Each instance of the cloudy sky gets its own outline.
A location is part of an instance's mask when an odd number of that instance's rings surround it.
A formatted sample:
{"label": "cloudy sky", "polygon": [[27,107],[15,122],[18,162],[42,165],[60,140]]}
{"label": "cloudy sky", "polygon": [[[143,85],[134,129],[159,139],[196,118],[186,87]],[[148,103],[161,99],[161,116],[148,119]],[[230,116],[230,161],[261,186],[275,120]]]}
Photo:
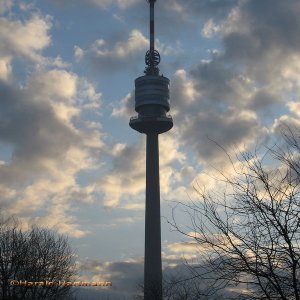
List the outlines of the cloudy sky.
{"label": "cloudy sky", "polygon": [[[145,0],[0,0],[0,208],[6,215],[14,215],[21,219],[25,227],[34,223],[51,228],[69,236],[71,244],[77,252],[81,278],[88,280],[112,280],[114,287],[109,292],[118,295],[129,295],[142,280],[144,241],[145,141],[145,137],[129,128],[129,117],[135,115],[133,92],[135,78],[143,75],[145,53],[149,45],[148,24],[148,6]],[[160,137],[162,239],[164,267],[175,266],[183,256],[188,259],[196,256],[195,247],[183,243],[185,239],[167,224],[176,201],[185,202],[196,196],[192,188],[193,182],[211,189],[215,187],[209,174],[216,169],[228,170],[228,161],[217,143],[229,152],[248,150],[275,139],[281,123],[300,125],[300,76],[300,1],[294,0],[156,0],[156,44],[162,58],[159,70],[171,80],[171,111],[174,121],[174,129]],[[189,223],[179,211],[175,219],[180,225]]]}

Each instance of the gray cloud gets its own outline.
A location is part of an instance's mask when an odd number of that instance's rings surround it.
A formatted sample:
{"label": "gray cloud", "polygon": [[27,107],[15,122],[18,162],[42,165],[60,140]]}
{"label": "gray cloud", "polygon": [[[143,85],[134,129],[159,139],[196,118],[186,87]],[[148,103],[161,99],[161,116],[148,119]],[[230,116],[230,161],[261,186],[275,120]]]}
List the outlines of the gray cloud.
{"label": "gray cloud", "polygon": [[[221,39],[223,46],[223,51],[213,52],[209,60],[201,62],[184,76],[175,75],[172,85],[172,107],[176,114],[173,120],[183,126],[178,127],[180,133],[181,141],[193,148],[202,162],[208,162],[218,161],[219,151],[215,151],[217,146],[208,139],[212,139],[226,149],[236,147],[248,149],[259,136],[265,132],[264,126],[271,127],[274,119],[280,117],[280,108],[283,109],[289,93],[297,92],[296,87],[299,57],[299,40],[297,36],[300,28],[299,16],[300,12],[299,1],[291,0],[287,3],[280,1],[231,1],[226,10],[227,15],[220,16],[220,14],[211,15],[215,32]],[[207,5],[207,14],[214,13],[209,9],[216,5],[222,6],[221,1],[204,1],[198,8],[202,5]]]}
{"label": "gray cloud", "polygon": [[182,134],[182,140],[188,145],[194,149],[202,163],[206,163],[208,162],[213,165],[217,164],[220,156],[220,149],[217,144],[225,148],[229,152],[235,151],[239,149],[243,150],[245,147],[249,146],[254,142],[257,135],[258,125],[255,115],[244,112],[239,112],[234,110],[230,110],[221,114],[216,111],[210,111],[199,113],[196,117],[190,118],[185,124]]}
{"label": "gray cloud", "polygon": [[100,69],[102,71],[104,70],[108,72],[115,71],[119,71],[131,65],[136,65],[136,56],[142,56],[142,53],[145,52],[148,46],[149,42],[139,30],[133,30],[129,33],[129,37],[125,41],[124,39],[120,41],[120,37],[113,38],[113,36],[109,42],[103,39],[99,39],[94,42],[88,49],[82,49],[78,47],[75,48],[75,57],[79,61],[83,59],[87,59],[91,66],[94,70]]}
{"label": "gray cloud", "polygon": [[231,82],[235,76],[234,70],[225,66],[217,61],[212,61],[208,63],[202,63],[195,69],[191,71],[191,75],[195,80],[196,84],[196,88],[201,94],[204,99],[203,100],[208,102],[210,105],[214,105],[216,106],[221,105],[233,99],[235,90],[231,87]]}
{"label": "gray cloud", "polygon": [[253,79],[262,84],[267,84],[275,80],[282,75],[282,69],[291,62],[291,57],[298,54],[300,45],[298,37],[300,26],[299,13],[300,15],[300,6],[298,0],[291,0],[284,2],[277,0],[273,1],[269,0],[265,1],[253,0],[255,1],[240,1],[240,4],[232,14],[228,16],[227,20],[220,24],[220,33],[223,37],[224,52],[221,60],[225,64],[231,62],[238,64],[238,67],[248,73]]}
{"label": "gray cloud", "polygon": [[130,92],[130,93],[126,95],[127,96],[122,99],[121,99],[117,107],[114,107],[112,112],[112,116],[117,117],[123,117],[128,119],[133,116],[134,113],[135,115],[135,101],[134,92]]}
{"label": "gray cloud", "polygon": [[192,0],[180,1],[169,0],[165,1],[165,5],[166,9],[173,11],[181,12],[181,15],[185,13],[191,16],[191,15],[195,16],[199,16],[206,18],[212,18],[210,17],[221,19],[227,16],[228,12],[240,1],[238,0],[230,0],[226,1],[218,0],[206,0],[202,1]]}
{"label": "gray cloud", "polygon": [[110,6],[116,6],[122,9],[127,9],[135,5],[138,1],[139,0],[86,0],[88,1],[78,0],[72,1],[72,3],[69,2],[71,1],[65,0],[48,0],[48,2],[61,6],[75,5],[74,4],[74,2],[78,5],[85,5],[87,4],[95,6],[101,8],[99,9],[104,9]]}
{"label": "gray cloud", "polygon": [[[106,280],[112,282],[112,286],[105,290],[99,289],[94,292],[94,296],[108,296],[112,299],[120,299],[121,297],[127,299],[132,299],[133,295],[137,293],[139,284],[141,284],[143,279],[143,259],[132,259],[128,261],[104,262],[93,260],[86,260],[81,262],[80,270],[83,276],[90,276],[87,278],[92,278],[92,281],[101,281]],[[81,291],[79,295],[84,293]]]}
{"label": "gray cloud", "polygon": [[[297,38],[300,27],[299,12],[300,14],[300,3],[296,0],[289,0],[284,2],[279,0],[268,0],[264,1],[252,0],[241,4],[239,12],[241,17],[234,24],[236,27],[228,34],[224,38],[225,51],[229,58],[237,60],[242,59],[246,59],[253,60],[258,58],[259,62],[274,51],[287,55],[294,51],[299,52],[300,41]],[[239,28],[243,28],[247,26],[247,31],[240,32]]]}
{"label": "gray cloud", "polygon": [[[77,289],[76,295],[81,299],[87,297],[92,300],[106,297],[113,300],[122,299],[131,299],[138,294],[142,294],[143,276],[143,260],[141,259],[132,259],[128,261],[120,261],[103,263],[95,260],[86,260],[81,267],[81,271],[85,274],[92,276],[92,281],[101,281],[106,280],[112,282],[112,286],[106,289],[100,288],[92,291],[90,287],[89,290]],[[187,288],[187,286],[190,293],[195,286],[200,290],[208,292],[212,292],[206,290],[209,282],[195,278],[189,266],[183,263],[183,259],[178,256],[172,256],[172,258],[168,257],[162,259],[165,265],[163,269],[164,286],[166,287],[166,291],[176,294],[176,290],[180,290],[180,286]],[[207,266],[200,263],[196,264],[194,259],[193,265],[194,271],[200,274],[204,274],[208,270]],[[229,296],[233,294],[225,290],[221,290],[220,294]],[[174,283],[178,281],[183,281],[175,287]],[[214,274],[210,273],[212,279]]]}
{"label": "gray cloud", "polygon": [[0,13],[3,13],[10,9],[12,5],[13,5],[12,0],[3,0],[2,2],[1,0],[0,7]]}
{"label": "gray cloud", "polygon": [[1,96],[0,107],[0,142],[12,145],[13,149],[12,158],[9,165],[2,165],[0,168],[0,174],[1,182],[12,182],[23,176],[31,175],[35,172],[39,172],[44,169],[43,164],[44,159],[62,159],[65,152],[71,145],[79,142],[79,137],[56,117],[53,110],[49,104],[40,98],[33,100],[31,95],[26,91],[0,81],[0,92]]}

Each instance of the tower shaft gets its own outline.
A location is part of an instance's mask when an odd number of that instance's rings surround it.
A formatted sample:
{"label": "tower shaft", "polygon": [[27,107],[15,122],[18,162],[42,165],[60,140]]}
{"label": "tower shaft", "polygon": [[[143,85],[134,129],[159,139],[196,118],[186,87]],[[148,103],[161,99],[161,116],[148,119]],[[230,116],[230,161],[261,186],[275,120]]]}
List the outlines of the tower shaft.
{"label": "tower shaft", "polygon": [[161,231],[160,208],[160,197],[159,174],[159,158],[158,133],[147,133],[146,160],[146,200],[145,223],[145,250],[144,273],[144,300],[162,300],[162,272],[161,249]]}

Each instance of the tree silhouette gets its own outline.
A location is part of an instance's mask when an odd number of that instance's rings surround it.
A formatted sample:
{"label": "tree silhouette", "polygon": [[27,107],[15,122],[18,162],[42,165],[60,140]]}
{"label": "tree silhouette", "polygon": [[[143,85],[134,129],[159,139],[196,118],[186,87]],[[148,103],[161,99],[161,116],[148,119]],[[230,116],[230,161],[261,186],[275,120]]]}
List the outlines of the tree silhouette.
{"label": "tree silhouette", "polygon": [[268,150],[264,157],[256,153],[241,154],[238,158],[238,163],[231,161],[234,174],[227,174],[221,171],[217,187],[212,191],[208,191],[203,187],[195,185],[200,200],[187,203],[180,203],[188,215],[190,222],[188,228],[178,227],[174,213],[172,225],[179,231],[192,239],[199,249],[201,261],[198,266],[191,266],[192,276],[200,279],[206,283],[206,288],[200,292],[209,299],[219,291],[234,290],[235,294],[225,299],[300,299],[300,150],[300,131],[285,127],[282,133],[284,144],[280,146],[276,145]]}
{"label": "tree silhouette", "polygon": [[0,278],[1,282],[0,299],[29,299],[33,300],[38,299],[69,299],[71,295],[70,287],[64,286],[11,286],[11,280],[38,282],[47,281],[51,282],[58,281],[70,281],[76,272],[74,259],[72,250],[68,243],[67,237],[59,235],[54,232],[44,228],[34,227],[27,231],[22,231],[17,221],[5,221],[0,226]]}

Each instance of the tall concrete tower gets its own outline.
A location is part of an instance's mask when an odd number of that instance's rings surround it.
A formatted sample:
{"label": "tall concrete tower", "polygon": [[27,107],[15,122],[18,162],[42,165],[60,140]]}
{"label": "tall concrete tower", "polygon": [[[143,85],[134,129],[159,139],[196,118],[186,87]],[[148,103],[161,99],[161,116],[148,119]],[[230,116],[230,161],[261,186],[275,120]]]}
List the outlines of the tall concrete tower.
{"label": "tall concrete tower", "polygon": [[144,76],[138,77],[135,81],[135,111],[139,114],[131,118],[129,123],[130,127],[139,132],[146,134],[147,139],[146,154],[146,199],[145,222],[145,245],[144,268],[144,300],[162,300],[162,274],[161,251],[161,231],[160,208],[159,164],[159,158],[158,135],[170,130],[173,126],[173,122],[172,117],[166,114],[170,110],[169,97],[169,79],[159,74],[158,64],[160,63],[160,56],[154,45],[154,7],[156,0],[147,0],[150,7],[150,48],[147,52],[145,58],[146,67]]}

